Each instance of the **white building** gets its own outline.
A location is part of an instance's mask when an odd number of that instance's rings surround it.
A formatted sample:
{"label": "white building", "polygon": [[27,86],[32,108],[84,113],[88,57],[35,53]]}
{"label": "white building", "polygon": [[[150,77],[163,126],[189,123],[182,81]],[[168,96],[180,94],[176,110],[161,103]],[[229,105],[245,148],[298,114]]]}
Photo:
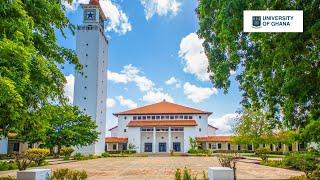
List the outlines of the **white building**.
{"label": "white building", "polygon": [[111,137],[106,137],[107,151],[127,149],[128,144],[132,144],[135,146],[138,153],[147,152],[151,153],[166,152],[173,150],[177,152],[186,152],[190,149],[189,138],[213,136],[215,135],[216,128],[212,126],[208,125],[208,118],[212,113],[176,104],[168,102],[164,101],[130,110],[114,114],[118,119],[118,126],[110,129],[111,133]]}
{"label": "white building", "polygon": [[76,38],[76,49],[77,55],[83,67],[82,72],[77,72],[75,75],[74,98],[74,105],[79,107],[81,111],[92,117],[98,127],[97,129],[100,133],[99,137],[97,142],[89,146],[83,147],[79,147],[76,151],[82,154],[100,154],[104,152],[105,146],[106,109],[107,87],[107,75],[106,71],[107,67],[108,42],[104,34],[104,22],[106,18],[101,8],[98,0],[90,0],[89,4],[81,4],[83,11],[83,25],[77,27]]}

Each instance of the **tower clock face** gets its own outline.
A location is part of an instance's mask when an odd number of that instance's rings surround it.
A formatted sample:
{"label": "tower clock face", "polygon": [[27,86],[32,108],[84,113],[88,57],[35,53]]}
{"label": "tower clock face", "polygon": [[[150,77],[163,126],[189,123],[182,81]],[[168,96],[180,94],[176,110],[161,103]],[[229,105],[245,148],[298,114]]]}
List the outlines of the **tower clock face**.
{"label": "tower clock face", "polygon": [[85,20],[96,20],[96,10],[94,9],[90,9],[92,10],[85,10]]}

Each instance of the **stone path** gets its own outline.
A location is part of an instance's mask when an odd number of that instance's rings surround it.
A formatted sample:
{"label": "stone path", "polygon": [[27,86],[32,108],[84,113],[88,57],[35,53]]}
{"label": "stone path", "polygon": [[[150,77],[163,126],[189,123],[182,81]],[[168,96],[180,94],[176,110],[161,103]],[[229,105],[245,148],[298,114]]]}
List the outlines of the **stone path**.
{"label": "stone path", "polygon": [[[51,165],[41,168],[50,168],[54,169],[61,168],[67,168],[88,171],[89,179],[96,180],[127,180],[144,179],[157,180],[174,179],[174,174],[176,169],[186,167],[192,169],[192,174],[198,174],[200,179],[204,170],[206,173],[209,166],[220,166],[217,157],[180,157],[182,156],[172,157],[168,157],[120,157],[104,158],[82,161]],[[286,179],[292,176],[304,175],[302,172],[270,167],[260,165],[248,162],[239,162],[237,165],[237,175],[238,179]],[[7,171],[5,172],[0,172],[0,176],[6,176],[8,175],[15,176],[15,171]]]}

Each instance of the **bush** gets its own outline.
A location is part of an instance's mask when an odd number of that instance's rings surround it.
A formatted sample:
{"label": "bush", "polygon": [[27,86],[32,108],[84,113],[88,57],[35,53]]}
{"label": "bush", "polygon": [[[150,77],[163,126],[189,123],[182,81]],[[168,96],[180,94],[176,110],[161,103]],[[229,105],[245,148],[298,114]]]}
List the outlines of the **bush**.
{"label": "bush", "polygon": [[255,152],[257,155],[258,156],[264,161],[266,161],[268,158],[268,154],[270,153],[270,149],[268,148],[259,148],[255,150]]}
{"label": "bush", "polygon": [[33,161],[38,165],[36,166],[40,166],[43,163],[45,159],[50,153],[51,152],[47,149],[37,148],[27,149],[25,156],[31,161]]}
{"label": "bush", "polygon": [[289,167],[292,168],[305,172],[306,176],[308,177],[315,176],[312,174],[317,174],[317,172],[320,172],[320,161],[315,153],[292,153],[287,155],[286,155],[283,160],[284,164]]}
{"label": "bush", "polygon": [[9,161],[0,161],[0,171],[4,171],[9,170],[18,169],[17,164],[15,162],[11,161],[7,162]]}
{"label": "bush", "polygon": [[104,152],[100,155],[103,157],[110,157],[110,154],[108,152]]}
{"label": "bush", "polygon": [[15,180],[17,179],[10,176],[6,176],[8,177],[0,177],[0,180]]}
{"label": "bush", "polygon": [[20,171],[25,170],[26,170],[29,165],[30,165],[32,161],[28,158],[24,155],[26,154],[17,153],[13,155],[15,160],[15,163]]}
{"label": "bush", "polygon": [[109,154],[132,154],[136,153],[136,150],[124,150],[120,151],[108,151]]}
{"label": "bush", "polygon": [[71,170],[66,168],[67,169],[58,169],[54,171],[53,172],[51,177],[49,178],[52,180],[85,180],[89,177],[88,176],[86,172],[86,171]]}
{"label": "bush", "polygon": [[99,156],[91,155],[85,156],[80,153],[77,153],[73,156],[74,160],[84,160],[97,159],[98,157]]}
{"label": "bush", "polygon": [[175,180],[181,180],[182,176],[181,175],[181,170],[182,169],[178,168],[175,173]]}
{"label": "bush", "polygon": [[74,151],[74,149],[70,147],[63,147],[65,148],[61,148],[60,153],[63,157],[64,156],[66,157],[63,159],[68,160],[69,159],[71,155]]}

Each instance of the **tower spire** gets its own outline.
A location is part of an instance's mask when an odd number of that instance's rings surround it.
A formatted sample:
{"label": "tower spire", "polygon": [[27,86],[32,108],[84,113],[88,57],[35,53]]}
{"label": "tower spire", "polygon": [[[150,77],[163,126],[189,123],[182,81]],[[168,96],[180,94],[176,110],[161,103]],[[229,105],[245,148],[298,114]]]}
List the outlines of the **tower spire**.
{"label": "tower spire", "polygon": [[90,0],[89,4],[92,5],[99,5],[99,0]]}

